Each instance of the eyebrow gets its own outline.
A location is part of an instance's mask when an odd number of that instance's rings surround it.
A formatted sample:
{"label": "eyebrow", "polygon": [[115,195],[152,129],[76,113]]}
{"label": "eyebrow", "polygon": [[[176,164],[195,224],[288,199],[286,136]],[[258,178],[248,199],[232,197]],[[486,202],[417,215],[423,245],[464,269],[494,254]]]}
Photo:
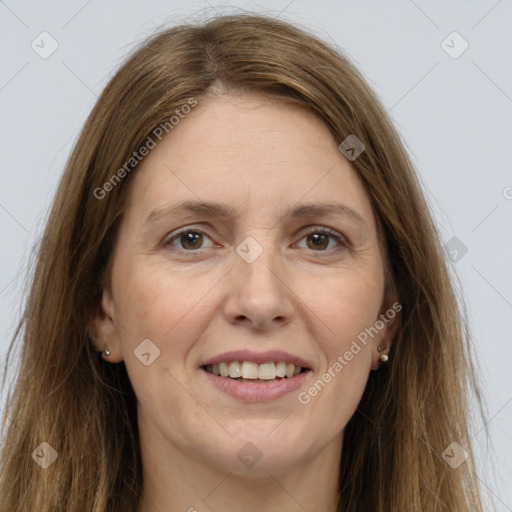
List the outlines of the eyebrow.
{"label": "eyebrow", "polygon": [[[239,210],[228,205],[212,201],[189,200],[177,204],[173,204],[152,210],[144,222],[143,226],[147,227],[152,224],[157,222],[163,218],[167,218],[183,213],[198,214],[208,217],[216,217],[220,219],[229,219],[238,217],[241,214]],[[363,227],[367,228],[367,224],[362,215],[348,206],[341,203],[302,203],[292,207],[285,213],[283,217],[294,218],[301,218],[325,216],[333,215],[343,217],[347,217],[359,224]]]}

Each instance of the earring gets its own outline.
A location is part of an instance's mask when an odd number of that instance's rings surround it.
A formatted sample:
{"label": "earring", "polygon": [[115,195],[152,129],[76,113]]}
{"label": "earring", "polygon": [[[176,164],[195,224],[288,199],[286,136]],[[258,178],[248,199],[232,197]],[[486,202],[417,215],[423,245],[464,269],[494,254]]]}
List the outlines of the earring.
{"label": "earring", "polygon": [[[380,358],[381,362],[385,363],[388,362],[389,357],[388,356],[387,354],[381,354]],[[380,352],[386,349],[387,348],[385,344],[378,346],[378,351]]]}
{"label": "earring", "polygon": [[104,354],[108,357],[111,353],[109,349],[107,348],[105,348]]}

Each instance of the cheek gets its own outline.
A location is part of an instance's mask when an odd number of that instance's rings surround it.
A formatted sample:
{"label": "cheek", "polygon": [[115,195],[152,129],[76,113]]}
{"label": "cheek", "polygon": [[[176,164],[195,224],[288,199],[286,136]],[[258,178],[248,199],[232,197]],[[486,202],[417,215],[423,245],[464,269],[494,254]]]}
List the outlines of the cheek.
{"label": "cheek", "polygon": [[[117,291],[118,297],[116,312],[122,323],[122,328],[118,329],[123,357],[130,380],[141,407],[145,410],[152,410],[151,416],[162,417],[162,422],[177,427],[179,421],[177,417],[167,418],[168,411],[178,408],[193,411],[190,407],[190,396],[184,390],[182,384],[185,380],[183,363],[186,359],[192,345],[192,340],[196,340],[204,329],[204,323],[208,320],[201,315],[200,299],[207,292],[207,287],[202,285],[190,286],[190,280],[176,278],[153,267],[134,266],[119,268],[119,273],[130,278],[118,281]],[[150,352],[149,365],[145,364],[142,354]],[[143,352],[138,348],[148,340],[152,341]]]}
{"label": "cheek", "polygon": [[345,352],[353,339],[374,324],[378,317],[383,297],[383,278],[379,273],[346,271],[322,283],[316,283],[315,288],[307,285],[311,283],[304,283],[301,294],[304,299],[304,303],[313,311],[318,319],[316,323],[321,328],[330,352]]}
{"label": "cheek", "polygon": [[322,366],[315,380],[299,401],[304,405],[311,404],[312,409],[316,409],[320,416],[331,411],[333,424],[344,425],[352,415],[362,395],[371,369],[373,338],[367,334],[370,327],[374,326],[380,310],[383,291],[383,282],[378,272],[374,273],[367,272],[342,272],[336,280],[330,279],[322,294],[314,295],[308,287],[303,288],[306,303],[312,306],[316,319],[316,338],[323,354]]}
{"label": "cheek", "polygon": [[190,347],[190,340],[198,338],[209,320],[207,306],[208,293],[218,280],[203,276],[190,277],[190,272],[180,276],[157,265],[140,265],[133,264],[118,268],[118,276],[124,275],[130,278],[118,279],[116,313],[121,321],[120,333],[123,353],[127,366],[131,365],[130,361],[133,357],[133,352],[143,340],[150,339],[160,350],[159,363],[168,366],[174,366],[185,357]]}
{"label": "cheek", "polygon": [[323,356],[322,366],[306,388],[297,396],[298,402],[302,404],[310,417],[317,418],[315,422],[322,425],[331,435],[343,429],[353,415],[361,399],[371,370],[373,341],[368,337],[362,342],[362,333],[376,321],[380,304],[380,297],[374,288],[357,287],[341,289],[336,287],[332,294],[331,301],[327,301],[319,312],[324,323],[329,326],[329,330],[323,329],[324,334],[318,341]]}

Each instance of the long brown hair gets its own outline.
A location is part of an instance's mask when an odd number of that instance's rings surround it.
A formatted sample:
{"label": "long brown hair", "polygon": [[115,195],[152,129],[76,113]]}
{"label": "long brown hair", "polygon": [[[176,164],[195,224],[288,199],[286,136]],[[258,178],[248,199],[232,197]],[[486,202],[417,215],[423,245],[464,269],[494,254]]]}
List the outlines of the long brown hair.
{"label": "long brown hair", "polygon": [[[200,102],[206,95],[241,92],[256,93],[301,105],[321,118],[339,144],[352,133],[365,144],[365,150],[352,164],[362,180],[374,208],[385,249],[390,292],[403,307],[388,366],[371,373],[362,400],[345,430],[339,477],[340,511],[407,512],[482,511],[469,436],[468,399],[473,396],[482,403],[471,360],[470,340],[435,225],[403,143],[372,90],[346,57],[304,30],[265,16],[245,15],[218,16],[198,25],[182,25],[159,32],[135,51],[109,82],[88,118],[68,162],[44,231],[24,313],[9,352],[21,342],[15,382],[10,391],[3,424],[4,442],[0,480],[0,510],[10,511],[138,511],[142,482],[135,398],[124,364],[106,364],[93,347],[85,329],[108,277],[110,257],[136,162],[125,165],[158,125],[168,121],[191,97]],[[46,470],[36,464],[30,454],[45,441],[59,454]],[[469,458],[455,469],[443,459],[443,452],[454,441],[466,450]],[[98,192],[123,167],[122,178]]]}

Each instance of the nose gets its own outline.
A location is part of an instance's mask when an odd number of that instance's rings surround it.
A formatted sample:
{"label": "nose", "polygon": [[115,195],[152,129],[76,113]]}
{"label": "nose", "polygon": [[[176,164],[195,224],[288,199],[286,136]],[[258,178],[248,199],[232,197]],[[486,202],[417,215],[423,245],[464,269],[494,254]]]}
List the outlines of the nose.
{"label": "nose", "polygon": [[284,270],[270,250],[266,250],[254,261],[249,263],[237,255],[233,270],[230,274],[230,283],[228,287],[228,296],[225,302],[224,311],[226,318],[230,323],[245,325],[255,330],[273,330],[289,323],[294,313],[293,294],[289,283],[287,283]]}

